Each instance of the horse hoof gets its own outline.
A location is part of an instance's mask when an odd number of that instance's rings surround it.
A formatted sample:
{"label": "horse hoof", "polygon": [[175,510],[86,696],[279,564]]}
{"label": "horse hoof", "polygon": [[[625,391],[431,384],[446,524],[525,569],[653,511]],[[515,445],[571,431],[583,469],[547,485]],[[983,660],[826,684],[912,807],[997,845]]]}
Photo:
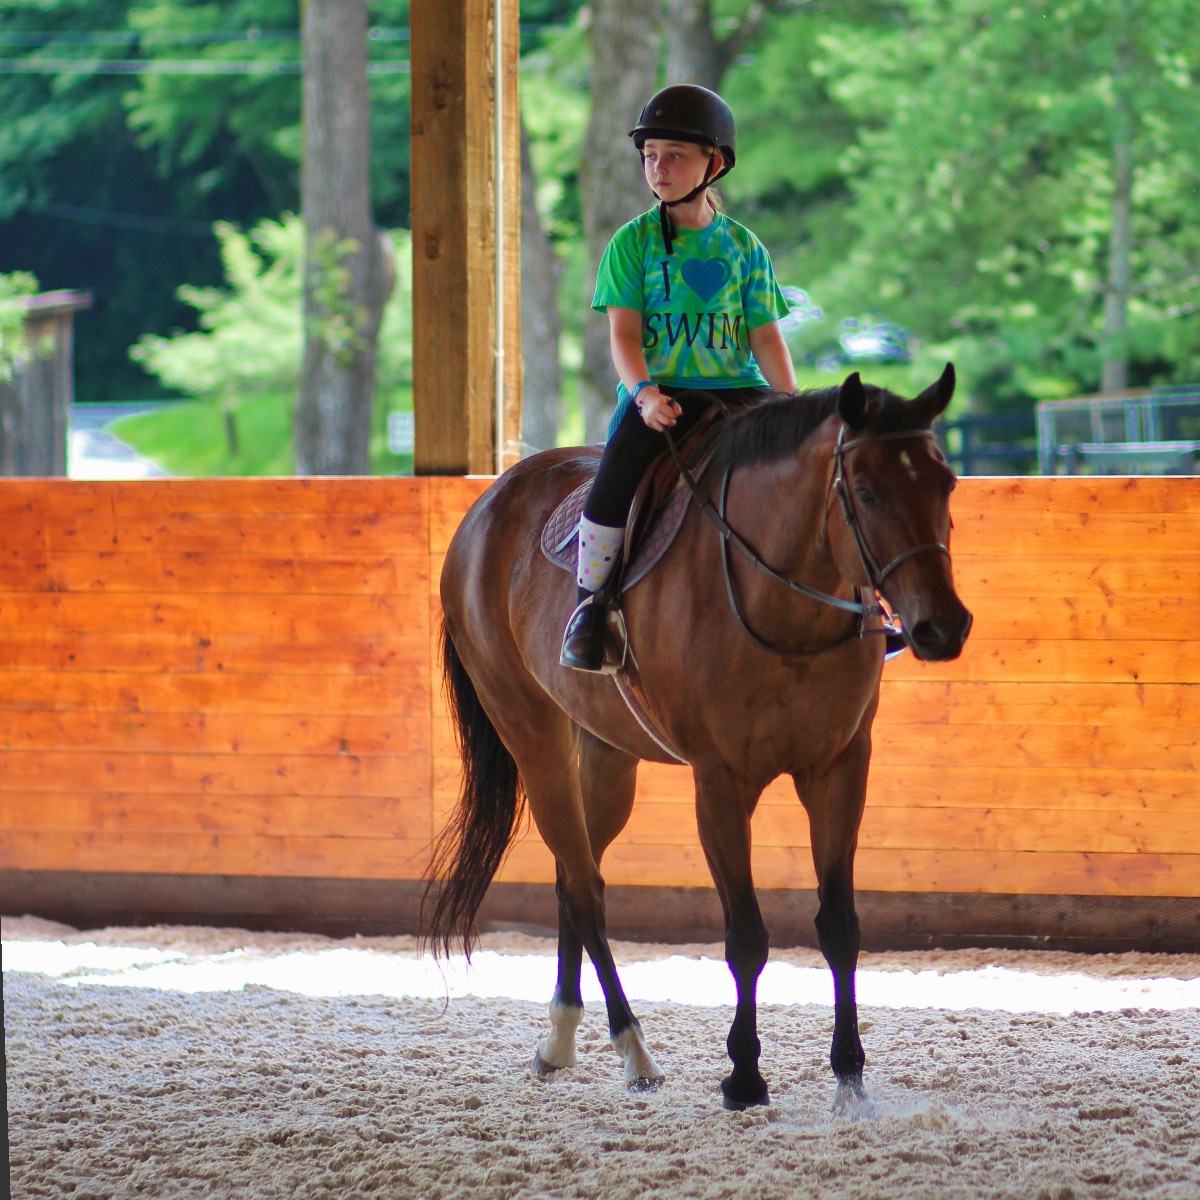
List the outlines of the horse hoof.
{"label": "horse hoof", "polygon": [[640,1076],[630,1081],[627,1086],[629,1091],[637,1093],[650,1093],[657,1092],[663,1085],[665,1076],[660,1075],[651,1077]]}
{"label": "horse hoof", "polygon": [[549,1078],[563,1068],[553,1066],[545,1061],[542,1056],[539,1049],[535,1054],[531,1067],[531,1071],[534,1076],[541,1079],[545,1079]]}
{"label": "horse hoof", "polygon": [[863,1088],[861,1077],[839,1080],[831,1111],[853,1118],[872,1118],[875,1114],[875,1103]]}
{"label": "horse hoof", "polygon": [[748,1087],[733,1085],[732,1076],[727,1076],[722,1080],[721,1089],[723,1096],[723,1107],[729,1111],[744,1111],[752,1106],[769,1106],[769,1095],[766,1083],[760,1077]]}

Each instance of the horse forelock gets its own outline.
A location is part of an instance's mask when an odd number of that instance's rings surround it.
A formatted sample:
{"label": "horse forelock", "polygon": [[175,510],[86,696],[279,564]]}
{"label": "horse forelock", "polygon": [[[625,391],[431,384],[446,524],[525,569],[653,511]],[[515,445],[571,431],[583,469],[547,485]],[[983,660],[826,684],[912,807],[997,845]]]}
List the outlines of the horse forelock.
{"label": "horse forelock", "polygon": [[[836,412],[841,389],[835,386],[829,388],[772,394],[738,412],[723,422],[713,442],[713,464],[721,469],[774,461],[792,453]],[[887,433],[930,427],[929,414],[925,405],[906,400],[885,389],[872,385],[863,385],[868,401],[866,419],[856,433]]]}

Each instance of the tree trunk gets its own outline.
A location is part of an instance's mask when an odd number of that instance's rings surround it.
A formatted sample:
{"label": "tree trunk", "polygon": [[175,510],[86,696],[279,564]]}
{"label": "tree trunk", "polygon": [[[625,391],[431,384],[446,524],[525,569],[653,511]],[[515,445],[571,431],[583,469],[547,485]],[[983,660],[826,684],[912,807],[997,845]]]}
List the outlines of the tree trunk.
{"label": "tree trunk", "polygon": [[585,326],[583,363],[579,380],[579,393],[584,415],[586,441],[601,440],[615,401],[616,379],[609,352],[607,320],[589,310],[596,269],[606,244],[617,228],[654,202],[645,184],[638,155],[627,135],[644,105],[656,89],[658,53],[661,37],[658,12],[643,0],[596,0],[591,4],[590,63],[593,99],[584,144],[580,181],[583,229],[589,264],[586,295],[581,298],[588,309]]}
{"label": "tree trunk", "polygon": [[1121,5],[1113,77],[1115,104],[1113,120],[1113,150],[1114,172],[1108,275],[1105,297],[1102,354],[1101,393],[1123,391],[1128,385],[1128,305],[1131,287],[1132,219],[1134,172],[1134,135],[1136,116],[1131,95],[1133,58],[1127,6]]}
{"label": "tree trunk", "polygon": [[301,474],[366,474],[370,468],[368,453],[377,338],[382,311],[394,278],[389,242],[373,227],[369,190],[369,114],[366,67],[367,0],[303,0],[303,73],[304,157],[302,176],[302,207],[306,230],[304,294],[305,350],[295,421],[296,473]]}
{"label": "tree trunk", "polygon": [[726,65],[722,49],[715,36],[712,23],[711,0],[666,0],[666,39],[667,43],[668,83],[698,84],[713,90],[719,89]]}
{"label": "tree trunk", "polygon": [[723,19],[724,36],[719,37],[714,26],[711,0],[665,0],[668,83],[692,83],[719,91],[725,74],[737,57],[762,35],[771,17],[783,13],[796,17],[812,6],[812,0],[748,0],[737,15],[726,12]]}
{"label": "tree trunk", "polygon": [[521,444],[523,454],[556,446],[560,415],[561,370],[559,356],[561,322],[557,306],[557,294],[561,267],[542,224],[536,205],[536,183],[530,154],[528,134],[522,121],[520,130],[521,182],[521,346],[523,369]]}

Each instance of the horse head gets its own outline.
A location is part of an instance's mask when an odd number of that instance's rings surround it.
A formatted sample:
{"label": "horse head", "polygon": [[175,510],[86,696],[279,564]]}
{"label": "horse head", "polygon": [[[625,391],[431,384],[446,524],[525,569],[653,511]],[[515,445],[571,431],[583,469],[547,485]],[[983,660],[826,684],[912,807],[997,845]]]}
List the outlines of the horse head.
{"label": "horse head", "polygon": [[954,659],[960,654],[973,620],[954,589],[949,554],[951,521],[948,501],[957,479],[937,447],[931,426],[949,404],[955,388],[954,367],[948,363],[940,379],[909,402],[883,389],[863,384],[856,371],[841,386],[836,408],[841,424],[834,452],[834,486],[843,519],[831,521],[835,557],[845,578],[877,590],[902,621],[905,639],[919,660],[934,661]]}

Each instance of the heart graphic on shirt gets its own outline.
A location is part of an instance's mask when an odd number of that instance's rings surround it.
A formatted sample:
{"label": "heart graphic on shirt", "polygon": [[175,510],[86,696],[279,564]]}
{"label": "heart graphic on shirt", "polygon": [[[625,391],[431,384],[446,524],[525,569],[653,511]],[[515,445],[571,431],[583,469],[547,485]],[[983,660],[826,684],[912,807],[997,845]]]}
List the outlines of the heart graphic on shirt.
{"label": "heart graphic on shirt", "polygon": [[730,278],[732,271],[728,262],[723,259],[687,259],[682,263],[681,272],[684,282],[706,302],[716,295]]}

